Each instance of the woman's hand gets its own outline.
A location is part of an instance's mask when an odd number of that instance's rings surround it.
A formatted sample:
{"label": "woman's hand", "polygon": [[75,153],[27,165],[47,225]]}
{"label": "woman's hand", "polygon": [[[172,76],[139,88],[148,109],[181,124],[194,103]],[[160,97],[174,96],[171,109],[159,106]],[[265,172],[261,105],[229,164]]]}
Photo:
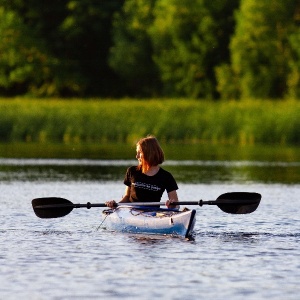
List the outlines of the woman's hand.
{"label": "woman's hand", "polygon": [[176,204],[177,200],[174,200],[170,199],[166,201],[166,204],[167,208],[173,208],[171,209],[178,208],[179,210],[180,206]]}
{"label": "woman's hand", "polygon": [[106,202],[105,201],[105,205],[111,208],[113,208],[117,207],[117,202],[116,204],[115,200],[111,200]]}

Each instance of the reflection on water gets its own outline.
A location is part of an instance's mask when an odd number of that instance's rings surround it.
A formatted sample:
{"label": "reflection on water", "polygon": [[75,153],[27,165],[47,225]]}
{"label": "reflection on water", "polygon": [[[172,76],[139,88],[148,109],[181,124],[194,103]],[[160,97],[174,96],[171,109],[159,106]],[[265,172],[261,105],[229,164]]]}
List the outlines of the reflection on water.
{"label": "reflection on water", "polygon": [[[190,161],[192,160],[178,161],[172,160],[164,163],[163,167],[171,172],[178,182],[187,183],[206,183],[229,182],[251,182],[274,183],[284,183],[291,184],[300,182],[300,162],[280,162],[252,161]],[[122,182],[127,167],[137,164],[135,160],[100,160],[78,159],[0,159],[0,181],[18,180],[23,181],[51,181],[55,180],[68,181],[118,181]]]}

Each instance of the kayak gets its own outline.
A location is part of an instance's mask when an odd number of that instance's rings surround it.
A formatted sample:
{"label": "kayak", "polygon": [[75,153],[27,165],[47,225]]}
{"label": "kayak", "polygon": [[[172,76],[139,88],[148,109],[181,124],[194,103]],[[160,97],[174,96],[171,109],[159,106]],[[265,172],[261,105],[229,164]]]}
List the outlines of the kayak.
{"label": "kayak", "polygon": [[102,219],[107,229],[115,231],[133,233],[135,233],[169,235],[175,235],[187,238],[192,234],[196,220],[196,210],[191,210],[185,209],[181,211],[173,209],[167,209],[143,206],[121,205],[113,209],[107,209],[102,211]]}

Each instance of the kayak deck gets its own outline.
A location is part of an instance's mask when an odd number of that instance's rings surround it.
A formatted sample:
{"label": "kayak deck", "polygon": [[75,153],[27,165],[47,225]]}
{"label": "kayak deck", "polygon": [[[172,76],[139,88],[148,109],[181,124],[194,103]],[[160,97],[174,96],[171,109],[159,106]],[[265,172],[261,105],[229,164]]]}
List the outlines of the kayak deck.
{"label": "kayak deck", "polygon": [[139,233],[150,234],[173,235],[177,235],[187,237],[191,234],[195,224],[196,218],[195,219],[196,211],[194,210],[187,210],[181,211],[170,209],[166,209],[142,206],[135,207],[133,206],[122,205],[114,209],[107,209],[102,212],[103,221],[108,229],[122,232]]}

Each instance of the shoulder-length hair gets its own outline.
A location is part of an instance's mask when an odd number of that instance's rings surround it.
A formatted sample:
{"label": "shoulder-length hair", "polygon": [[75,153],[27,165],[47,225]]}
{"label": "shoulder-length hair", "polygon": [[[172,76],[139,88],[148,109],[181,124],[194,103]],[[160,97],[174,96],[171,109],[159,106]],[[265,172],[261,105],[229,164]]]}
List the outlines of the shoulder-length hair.
{"label": "shoulder-length hair", "polygon": [[142,154],[143,154],[142,161],[142,165],[138,167],[141,168],[144,173],[151,167],[154,166],[161,164],[164,162],[164,153],[158,141],[155,137],[151,135],[141,139],[137,142],[137,146],[140,146]]}

